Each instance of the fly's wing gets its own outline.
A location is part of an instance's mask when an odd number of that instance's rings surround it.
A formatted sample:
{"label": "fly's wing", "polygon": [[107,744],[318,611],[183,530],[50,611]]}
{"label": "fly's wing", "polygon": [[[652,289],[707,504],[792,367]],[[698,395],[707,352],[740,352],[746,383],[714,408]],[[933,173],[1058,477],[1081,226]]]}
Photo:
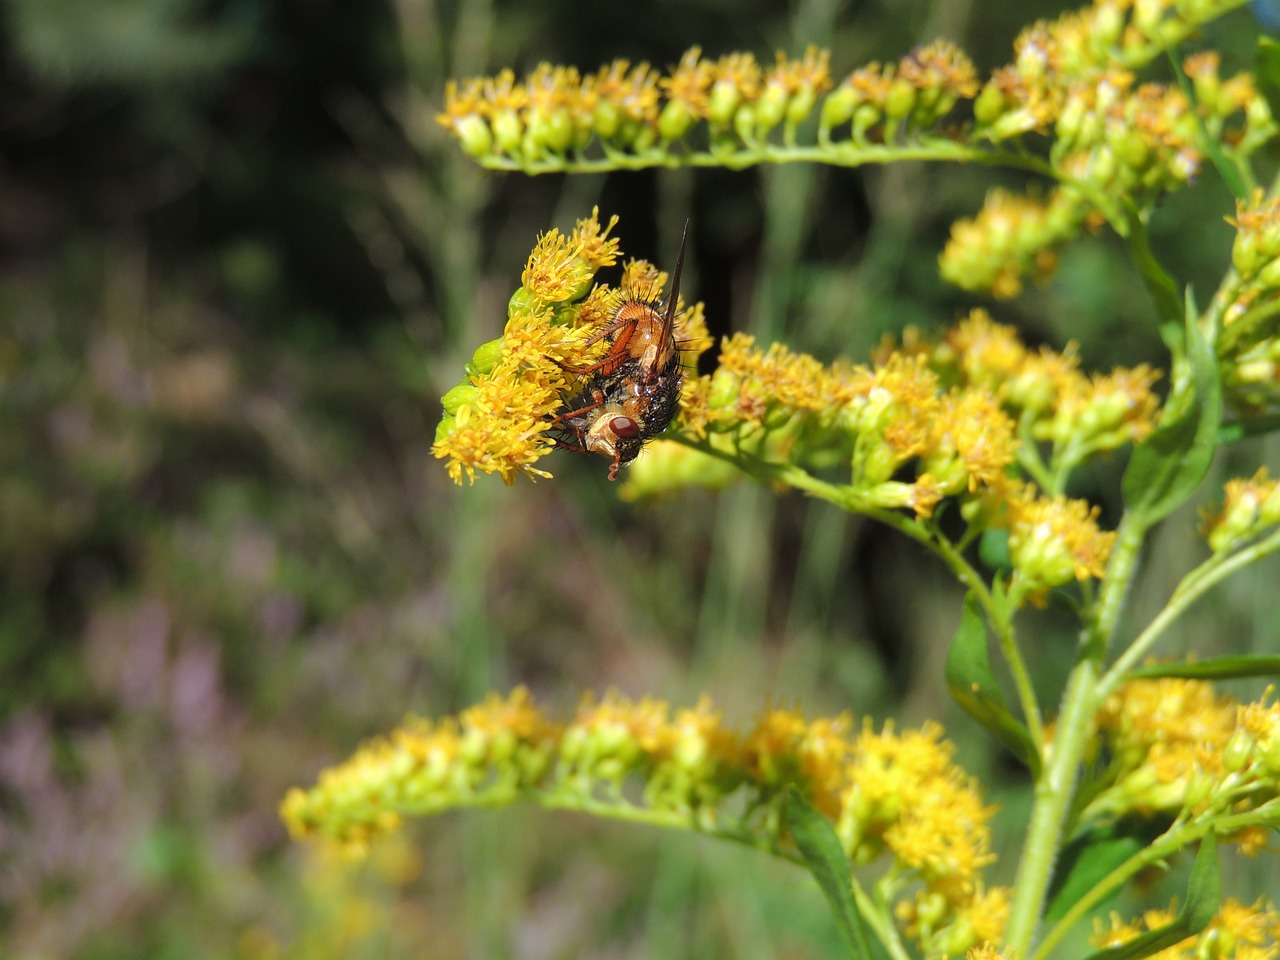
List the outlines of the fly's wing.
{"label": "fly's wing", "polygon": [[688,235],[689,221],[686,220],[682,237],[681,245],[673,275],[671,292],[668,298],[660,336],[659,343],[665,345],[673,342],[674,334],[674,323],[678,304],[680,282]]}

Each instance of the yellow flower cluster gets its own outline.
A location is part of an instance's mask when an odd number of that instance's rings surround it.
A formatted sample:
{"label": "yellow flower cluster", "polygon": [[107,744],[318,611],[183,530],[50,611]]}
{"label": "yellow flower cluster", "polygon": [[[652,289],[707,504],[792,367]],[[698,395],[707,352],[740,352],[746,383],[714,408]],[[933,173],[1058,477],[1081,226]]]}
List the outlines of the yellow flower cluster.
{"label": "yellow flower cluster", "polygon": [[1224,489],[1224,501],[1219,512],[1206,517],[1202,528],[1211,549],[1216,553],[1226,553],[1250,541],[1266,530],[1280,524],[1280,481],[1269,478],[1267,469],[1262,466],[1251,479],[1236,478],[1228,481]]}
{"label": "yellow flower cluster", "polygon": [[[890,509],[908,507],[921,517],[929,517],[942,497],[976,493],[1001,482],[1016,453],[1014,424],[987,390],[945,390],[923,357],[894,353],[872,367],[839,363],[828,366],[776,343],[762,350],[751,336],[738,334],[724,341],[718,371],[686,385],[680,427],[691,438],[710,437],[713,445],[724,450],[727,445],[756,458],[778,462],[852,466],[849,483],[862,504]],[[911,461],[919,465],[915,480],[908,483],[892,479]]]}
{"label": "yellow flower cluster", "polygon": [[[1027,28],[1015,43],[1015,63],[996,71],[975,100],[976,136],[999,142],[1033,132],[1052,137],[1049,160],[1061,183],[1042,198],[1017,198],[995,189],[976,218],[957,222],[939,262],[944,278],[968,290],[989,290],[999,298],[1018,294],[1024,275],[1043,279],[1055,267],[1055,249],[1086,226],[1095,227],[1105,221],[1125,232],[1120,200],[1143,206],[1193,180],[1202,165],[1201,130],[1236,157],[1246,157],[1276,134],[1276,124],[1248,73],[1221,79],[1217,53],[1193,54],[1183,65],[1195,95],[1194,105],[1176,85],[1136,82],[1132,69],[1149,62],[1154,54],[1185,36],[1192,24],[1179,13],[1191,7],[1169,3],[1133,4],[1099,0],[1090,8]],[[1201,4],[1192,16],[1209,18],[1235,4]]]}
{"label": "yellow flower cluster", "polygon": [[[1280,954],[1280,917],[1269,900],[1263,897],[1251,905],[1229,897],[1203,932],[1148,956],[1152,960],[1202,960],[1209,957],[1225,960],[1275,960]],[[1175,920],[1176,906],[1171,908],[1146,911],[1139,920],[1125,922],[1114,912],[1107,927],[1097,920],[1092,944],[1101,949],[1121,946],[1144,934],[1167,926]]]}
{"label": "yellow flower cluster", "polygon": [[935,362],[942,371],[959,377],[963,383],[992,390],[1033,438],[1053,444],[1052,465],[1069,469],[1093,455],[1143,441],[1154,429],[1159,402],[1152,389],[1160,374],[1146,365],[1115,369],[1109,374],[1084,375],[1072,343],[1061,353],[1044,348],[1034,352],[1023,346],[1012,327],[994,323],[985,310],[975,309],[945,336],[944,342],[934,350]]}
{"label": "yellow flower cluster", "polygon": [[[1280,796],[1280,704],[1269,702],[1270,691],[1259,700],[1242,705],[1202,681],[1168,678],[1131,681],[1110,698],[1099,712],[1096,723],[1109,764],[1104,777],[1112,785],[1097,795],[1085,812],[1086,818],[1136,814],[1144,817],[1207,816],[1229,812],[1240,815],[1267,805],[1269,810]],[[1265,846],[1267,835],[1262,823],[1247,826],[1233,837],[1244,853],[1254,854]]]}
{"label": "yellow flower cluster", "polygon": [[1238,201],[1236,216],[1228,220],[1236,229],[1231,258],[1238,278],[1231,292],[1231,300],[1223,312],[1222,328],[1218,333],[1217,352],[1223,367],[1223,379],[1226,395],[1235,406],[1247,412],[1256,414],[1280,406],[1280,299],[1280,198],[1258,189],[1246,200]]}
{"label": "yellow flower cluster", "polygon": [[665,76],[644,63],[617,60],[583,76],[576,68],[541,64],[519,85],[511,71],[446,86],[445,109],[436,119],[457,136],[464,150],[484,162],[534,168],[585,153],[594,142],[608,159],[666,153],[674,143],[683,143],[699,126],[702,148],[719,155],[761,147],[780,129],[783,144],[794,147],[800,126],[817,115],[819,141],[830,145],[846,127],[852,140],[864,144],[872,127],[892,124],[893,131],[928,130],[962,98],[972,98],[979,88],[973,65],[954,45],[940,41],[917,49],[894,65],[873,64],[856,70],[835,87],[829,68],[830,51],[810,46],[798,60],[777,52],[773,66],[764,68],[749,53],[735,52],[707,60],[697,46],[688,50]]}
{"label": "yellow flower cluster", "polygon": [[[457,483],[475,478],[476,473],[497,473],[510,485],[520,473],[534,478],[552,476],[534,464],[556,446],[548,432],[576,382],[569,370],[590,367],[608,347],[600,335],[625,299],[636,298],[647,302],[660,297],[668,276],[645,261],[629,261],[619,286],[591,285],[597,269],[615,264],[621,253],[618,239],[609,236],[617,218],[602,226],[595,210],[567,236],[555,228],[540,237],[525,266],[521,287],[511,298],[503,336],[476,349],[464,380],[441,398],[445,413],[437,430],[432,454],[446,461],[450,477]],[[701,304],[678,310],[674,333],[688,364],[709,345]]]}
{"label": "yellow flower cluster", "polygon": [[[916,880],[914,897],[898,907],[905,926],[935,956],[939,943],[956,954],[1001,935],[1008,909],[1008,890],[984,887],[980,871],[992,861],[989,822],[994,809],[983,804],[975,781],[953,763],[953,750],[936,724],[898,734],[889,724],[877,733],[868,720],[856,736],[848,715],[811,721],[795,710],[767,709],[745,734],[729,729],[706,697],[692,709],[676,710],[657,700],[632,701],[612,693],[599,700],[587,696],[569,723],[556,723],[541,713],[521,687],[505,698],[495,696],[451,719],[411,721],[387,737],[366,745],[345,763],[323,772],[313,789],[289,791],[280,811],[294,837],[325,837],[358,849],[398,826],[402,817],[428,815],[459,807],[503,805],[524,798],[549,806],[606,814],[613,808],[633,819],[727,834],[773,847],[787,839],[779,834],[779,806],[792,786],[831,819],[851,860],[863,864],[888,854],[901,880]],[[638,781],[642,786],[639,803],[623,786]]]}

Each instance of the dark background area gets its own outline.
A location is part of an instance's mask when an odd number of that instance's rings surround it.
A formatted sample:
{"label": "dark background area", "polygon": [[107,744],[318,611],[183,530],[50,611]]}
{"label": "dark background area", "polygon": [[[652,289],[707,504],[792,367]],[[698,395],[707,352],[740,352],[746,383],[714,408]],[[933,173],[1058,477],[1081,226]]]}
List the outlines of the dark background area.
{"label": "dark background area", "polygon": [[[3,0],[0,99],[0,942],[13,958],[820,956],[835,942],[820,899],[790,866],[680,837],[522,810],[446,817],[415,827],[360,866],[289,844],[275,813],[281,795],[411,712],[438,715],[520,682],[561,710],[608,686],[688,704],[706,690],[741,724],[769,700],[822,712],[943,721],[1016,828],[1026,785],[947,703],[940,664],[958,615],[959,591],[920,550],[865,522],[795,496],[744,487],[641,504],[620,504],[600,462],[557,456],[554,482],[454,487],[429,452],[440,401],[476,345],[497,335],[536,234],[589,213],[618,214],[625,252],[670,264],[686,217],[694,224],[685,284],[720,333],[743,329],[822,357],[863,359],[886,332],[947,326],[977,301],[941,283],[935,264],[954,218],[973,214],[990,185],[1026,183],[999,171],[910,166],[525,177],[476,169],[434,124],[446,79],[553,61],[589,70],[618,55],[671,65],[685,48],[798,53],[813,40],[832,47],[834,75],[943,35],[964,44],[983,71],[1007,61],[1018,29],[1057,6],[980,3],[554,3],[127,0]],[[1101,236],[1068,250],[1057,279],[993,310],[1033,343],[1078,341],[1088,367],[1163,361],[1149,303],[1114,238]],[[1212,290],[1229,250],[1226,191],[1210,177],[1156,218],[1159,251],[1180,281]],[[1277,620],[1248,574],[1189,619],[1164,651],[1276,648]],[[1191,514],[1173,518],[1134,597],[1135,619],[1157,610],[1171,583],[1200,556]],[[1049,702],[1071,652],[1070,620],[1051,611],[1033,618],[1031,656]],[[1115,462],[1082,477],[1081,490],[1114,516]],[[1243,13],[1212,38],[1241,50],[1257,28]],[[1261,444],[1238,454],[1241,473],[1276,451]]]}

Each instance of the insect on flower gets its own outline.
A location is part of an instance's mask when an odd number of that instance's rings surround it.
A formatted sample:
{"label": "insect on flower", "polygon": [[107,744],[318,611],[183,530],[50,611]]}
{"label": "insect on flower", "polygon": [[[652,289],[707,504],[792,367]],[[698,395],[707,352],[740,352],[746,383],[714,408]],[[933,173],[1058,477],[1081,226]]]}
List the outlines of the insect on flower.
{"label": "insect on flower", "polygon": [[608,350],[601,359],[587,367],[563,367],[568,372],[585,378],[584,387],[566,401],[565,411],[554,418],[557,445],[584,453],[597,453],[612,458],[608,478],[616,480],[619,468],[635,460],[646,441],[662,433],[674,418],[680,403],[682,380],[680,349],[674,334],[680,280],[688,231],[687,221],[667,300],[631,298],[621,304],[609,322],[587,342],[607,341]]}

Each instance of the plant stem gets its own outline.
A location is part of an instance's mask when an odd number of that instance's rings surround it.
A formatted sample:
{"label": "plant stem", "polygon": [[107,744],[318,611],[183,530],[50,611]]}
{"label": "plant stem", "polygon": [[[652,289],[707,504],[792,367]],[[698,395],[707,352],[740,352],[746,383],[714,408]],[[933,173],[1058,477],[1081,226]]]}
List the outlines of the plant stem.
{"label": "plant stem", "polygon": [[1129,672],[1146,653],[1163,632],[1201,596],[1231,574],[1280,549],[1280,529],[1267,537],[1233,554],[1212,557],[1188,573],[1176,587],[1168,603],[1116,661],[1099,682],[1099,699],[1105,699],[1125,680]]}
{"label": "plant stem", "polygon": [[1075,667],[1068,681],[1057,731],[1042,775],[1036,786],[1032,812],[1015,882],[1015,893],[1005,939],[1017,956],[1027,956],[1043,909],[1045,897],[1059,850],[1064,821],[1074,792],[1079,766],[1096,704],[1093,692],[1097,674],[1096,664],[1086,657]]}
{"label": "plant stem", "polygon": [[1118,619],[1126,591],[1136,568],[1146,527],[1129,512],[1122,520],[1093,617],[1082,632],[1078,662],[1068,680],[1046,766],[1035,788],[1033,807],[1019,865],[1006,940],[1018,956],[1028,956],[1042,914],[1095,711],[1099,702],[1097,685],[1099,670]]}

